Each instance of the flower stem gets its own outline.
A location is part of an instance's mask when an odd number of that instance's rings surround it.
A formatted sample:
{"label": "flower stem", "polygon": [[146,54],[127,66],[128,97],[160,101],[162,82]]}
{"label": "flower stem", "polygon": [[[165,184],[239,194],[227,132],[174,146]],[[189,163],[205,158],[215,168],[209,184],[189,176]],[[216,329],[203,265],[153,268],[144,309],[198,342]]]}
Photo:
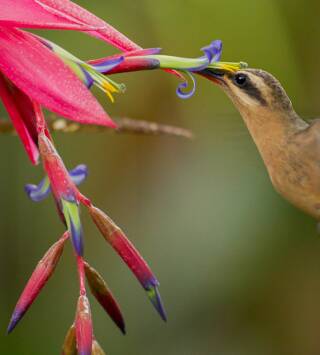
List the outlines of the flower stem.
{"label": "flower stem", "polygon": [[77,255],[77,262],[79,278],[80,294],[80,296],[84,296],[86,295],[85,280],[85,276],[84,261],[82,256]]}
{"label": "flower stem", "polygon": [[[57,119],[52,115],[53,118],[48,120],[48,126],[52,132],[55,132],[69,134],[84,132],[89,133],[107,132],[108,131],[119,134],[131,134],[160,136],[159,135],[180,137],[188,139],[192,139],[193,135],[191,131],[185,128],[162,124],[154,122],[128,118],[118,118],[114,120],[117,122],[117,128],[113,129],[101,126],[97,126],[81,125],[75,122],[71,122],[63,119]],[[6,119],[0,119],[0,134],[15,134],[14,126]]]}

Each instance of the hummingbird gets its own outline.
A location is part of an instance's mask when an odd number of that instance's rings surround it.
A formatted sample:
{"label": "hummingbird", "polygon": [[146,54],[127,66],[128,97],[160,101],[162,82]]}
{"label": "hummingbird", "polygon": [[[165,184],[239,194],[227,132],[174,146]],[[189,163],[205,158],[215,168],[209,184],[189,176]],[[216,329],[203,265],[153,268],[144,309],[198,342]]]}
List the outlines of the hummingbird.
{"label": "hummingbird", "polygon": [[214,70],[206,69],[200,74],[210,80],[223,90],[231,100],[241,115],[260,154],[267,170],[271,181],[276,191],[292,204],[320,221],[320,119],[315,119],[309,123],[302,119],[296,112],[288,95],[278,80],[272,75],[264,70],[247,68],[233,72],[221,70]]}

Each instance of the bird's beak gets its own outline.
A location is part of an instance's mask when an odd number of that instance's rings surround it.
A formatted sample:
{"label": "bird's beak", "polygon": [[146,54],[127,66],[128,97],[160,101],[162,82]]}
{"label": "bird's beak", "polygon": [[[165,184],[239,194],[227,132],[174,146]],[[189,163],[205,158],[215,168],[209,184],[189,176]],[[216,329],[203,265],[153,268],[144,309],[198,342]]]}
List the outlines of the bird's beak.
{"label": "bird's beak", "polygon": [[226,84],[225,78],[227,74],[227,71],[215,69],[208,69],[208,68],[198,73],[202,76],[211,81],[215,84],[221,86]]}
{"label": "bird's beak", "polygon": [[225,83],[225,77],[227,73],[227,71],[219,69],[211,69],[207,68],[207,69],[201,71],[199,74],[204,77],[216,84],[219,85],[224,85]]}

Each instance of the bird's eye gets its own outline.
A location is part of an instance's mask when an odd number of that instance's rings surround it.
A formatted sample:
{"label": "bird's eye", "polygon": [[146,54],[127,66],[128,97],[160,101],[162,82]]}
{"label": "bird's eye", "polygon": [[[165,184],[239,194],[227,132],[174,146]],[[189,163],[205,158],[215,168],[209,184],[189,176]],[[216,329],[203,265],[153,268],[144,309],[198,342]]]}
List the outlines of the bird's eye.
{"label": "bird's eye", "polygon": [[247,76],[245,74],[239,73],[241,74],[236,74],[234,78],[234,82],[235,82],[237,86],[242,87],[246,85],[247,81]]}

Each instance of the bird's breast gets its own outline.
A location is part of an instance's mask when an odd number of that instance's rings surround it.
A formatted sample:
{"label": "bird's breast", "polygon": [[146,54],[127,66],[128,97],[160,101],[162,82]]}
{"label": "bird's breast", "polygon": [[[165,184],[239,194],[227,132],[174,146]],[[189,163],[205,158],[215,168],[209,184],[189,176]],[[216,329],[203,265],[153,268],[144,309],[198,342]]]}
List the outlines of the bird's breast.
{"label": "bird's breast", "polygon": [[273,185],[276,190],[285,198],[294,205],[320,220],[320,126],[312,128],[297,116],[293,115],[286,115],[282,113],[277,114],[272,111],[256,113],[246,110],[241,110],[240,112],[261,155],[267,169]]}
{"label": "bird's breast", "polygon": [[320,219],[320,164],[313,159],[309,158],[297,143],[286,142],[284,144],[272,149],[265,149],[261,153],[269,174],[270,178],[275,189],[285,198],[294,205],[299,208],[318,219]]}

